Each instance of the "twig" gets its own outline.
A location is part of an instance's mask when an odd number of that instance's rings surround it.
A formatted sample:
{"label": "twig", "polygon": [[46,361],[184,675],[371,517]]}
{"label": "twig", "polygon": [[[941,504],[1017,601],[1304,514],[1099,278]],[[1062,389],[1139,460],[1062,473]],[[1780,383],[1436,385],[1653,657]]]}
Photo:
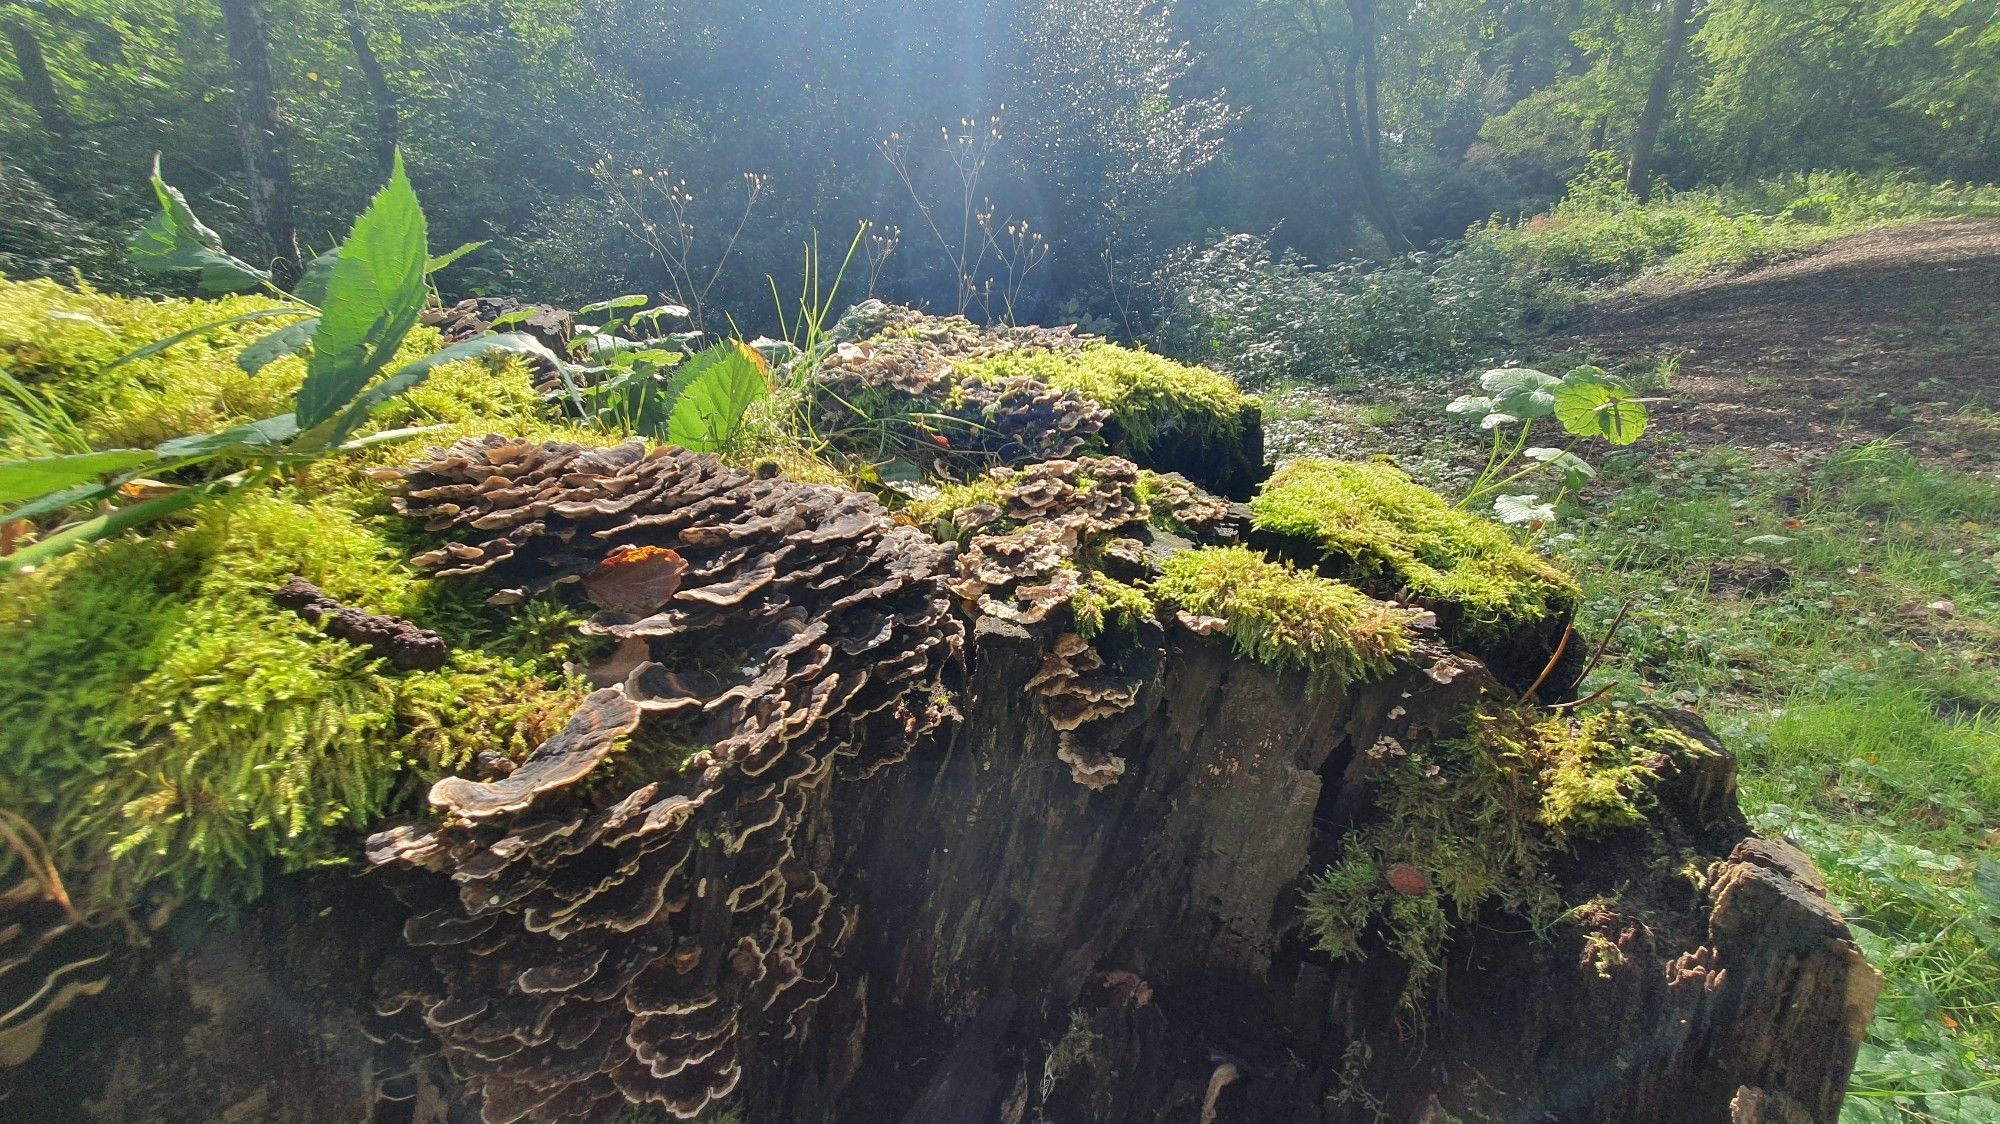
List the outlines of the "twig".
{"label": "twig", "polygon": [[1564,630],[1554,651],[1537,678],[1524,694],[1524,698],[1532,699],[1550,676],[1562,657],[1573,633],[1574,621],[1573,617],[1565,623]]}
{"label": "twig", "polygon": [[1569,687],[1570,692],[1578,689],[1600,662],[1630,609],[1634,599],[1629,595],[1622,601],[1619,609],[1607,631],[1582,671]]}

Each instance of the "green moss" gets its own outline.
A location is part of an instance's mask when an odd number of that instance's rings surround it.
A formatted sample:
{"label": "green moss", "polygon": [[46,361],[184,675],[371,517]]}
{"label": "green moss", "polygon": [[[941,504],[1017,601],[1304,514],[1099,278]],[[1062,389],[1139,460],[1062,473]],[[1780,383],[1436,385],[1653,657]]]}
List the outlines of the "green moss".
{"label": "green moss", "polygon": [[988,474],[981,474],[963,483],[943,483],[929,494],[909,501],[901,510],[901,514],[918,527],[943,540],[964,539],[967,534],[952,522],[953,513],[986,503],[1003,507],[1003,481]]}
{"label": "green moss", "polygon": [[1462,606],[1466,616],[1459,626],[1470,637],[1495,634],[1569,609],[1580,589],[1569,574],[1520,543],[1502,526],[1454,507],[1389,464],[1302,460],[1280,470],[1250,504],[1256,529],[1311,541],[1363,582],[1391,584],[1420,598]]}
{"label": "green moss", "polygon": [[[1338,859],[1310,883],[1303,908],[1318,949],[1336,957],[1360,956],[1368,933],[1378,928],[1387,945],[1411,967],[1403,1002],[1412,1007],[1437,985],[1451,924],[1470,922],[1488,906],[1497,906],[1541,928],[1552,922],[1561,908],[1545,866],[1552,855],[1582,839],[1644,824],[1652,786],[1670,762],[1711,752],[1678,731],[1628,711],[1605,709],[1582,716],[1543,716],[1529,709],[1476,714],[1467,735],[1412,752],[1388,738],[1362,751],[1372,759],[1376,802],[1374,818],[1344,838]],[[1430,886],[1423,893],[1400,893],[1389,884],[1388,871],[1400,863],[1414,868]]]}
{"label": "green moss", "polygon": [[[526,750],[579,692],[547,656],[498,656],[478,649],[479,631],[462,628],[457,605],[433,606],[431,589],[416,584],[387,539],[337,503],[267,491],[203,509],[197,524],[175,534],[100,544],[0,587],[0,644],[15,654],[0,682],[0,722],[13,734],[4,775],[4,802],[46,824],[58,852],[80,857],[100,895],[119,895],[154,880],[217,902],[255,897],[269,861],[291,870],[352,857],[353,834],[382,818],[397,796],[469,761],[479,749]],[[435,672],[398,673],[362,648],[328,638],[270,601],[271,589],[297,573],[343,601],[441,626],[457,650],[448,666]]]}
{"label": "green moss", "polygon": [[987,379],[1030,375],[1059,390],[1072,390],[1110,410],[1115,431],[1113,451],[1129,455],[1145,453],[1166,439],[1198,443],[1237,443],[1255,400],[1243,394],[1232,379],[1206,368],[1189,366],[1140,350],[1098,342],[1073,353],[1050,350],[1020,350],[959,362],[954,369],[959,375]]}
{"label": "green moss", "polygon": [[1243,655],[1273,667],[1305,669],[1315,686],[1347,682],[1388,671],[1394,658],[1410,651],[1409,612],[1371,598],[1351,586],[1271,561],[1248,547],[1218,547],[1187,551],[1168,557],[1152,590],[1155,596],[1196,614],[1226,618],[1227,632]]}
{"label": "green moss", "polygon": [[1101,572],[1091,572],[1086,577],[1082,587],[1070,600],[1077,632],[1086,638],[1094,638],[1108,630],[1131,630],[1155,614],[1154,601],[1143,590],[1112,578]]}
{"label": "green moss", "polygon": [[[36,571],[0,581],[0,725],[10,736],[0,763],[0,804],[28,815],[51,840],[76,893],[101,904],[129,903],[141,884],[227,903],[255,897],[266,873],[352,859],[359,835],[441,773],[463,769],[481,749],[522,753],[553,730],[582,691],[562,664],[588,658],[572,611],[547,603],[492,610],[474,587],[418,581],[403,559],[431,544],[411,522],[388,514],[386,496],[359,469],[409,459],[411,445],[386,445],[304,467],[287,487],[250,490],[195,510],[183,520],[82,549]],[[264,304],[253,297],[201,302],[128,300],[41,283],[0,283],[0,363],[38,394],[63,406],[92,444],[142,444],[283,412],[302,373],[292,359],[251,378],[235,367],[235,351],[270,323],[225,331],[107,371],[109,362],[147,341]],[[440,367],[427,384],[383,409],[372,426],[445,425],[427,444],[498,430],[536,438],[609,439],[545,421],[523,366],[474,362]],[[399,673],[363,649],[328,637],[270,601],[270,591],[294,574],[315,582],[331,596],[374,612],[402,615],[443,634],[454,653],[437,672]],[[414,333],[409,355],[437,346],[435,332]]]}

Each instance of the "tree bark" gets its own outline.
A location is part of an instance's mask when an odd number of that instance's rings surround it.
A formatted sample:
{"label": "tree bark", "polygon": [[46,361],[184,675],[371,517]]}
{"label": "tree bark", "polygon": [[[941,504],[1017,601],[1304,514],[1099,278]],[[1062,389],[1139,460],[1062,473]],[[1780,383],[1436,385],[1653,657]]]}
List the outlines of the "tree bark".
{"label": "tree bark", "polygon": [[300,275],[300,255],[295,222],[288,131],[282,119],[269,59],[268,38],[258,0],[220,0],[227,35],[228,53],[239,94],[238,133],[242,151],[252,217],[263,240],[276,285],[287,289]]}
{"label": "tree bark", "polygon": [[399,112],[396,99],[371,44],[365,21],[357,0],[343,0],[342,10],[351,44],[374,109],[378,173],[386,178],[392,170],[400,132]]}
{"label": "tree bark", "polygon": [[66,136],[73,131],[75,124],[62,103],[51,76],[37,34],[24,15],[14,14],[0,19],[5,25],[5,33],[15,56],[22,95],[34,110],[45,131],[56,137]]}
{"label": "tree bark", "polygon": [[1628,167],[1626,189],[1642,201],[1649,197],[1651,164],[1657,139],[1669,106],[1674,79],[1686,47],[1694,0],[1670,0],[1661,54],[1634,136],[1632,157]]}

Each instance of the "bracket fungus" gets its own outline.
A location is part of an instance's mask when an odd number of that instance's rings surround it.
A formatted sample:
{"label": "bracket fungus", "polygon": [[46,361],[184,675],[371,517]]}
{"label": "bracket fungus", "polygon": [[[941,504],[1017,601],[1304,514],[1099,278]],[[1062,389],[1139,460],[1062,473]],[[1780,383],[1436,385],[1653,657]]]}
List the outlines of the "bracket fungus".
{"label": "bracket fungus", "polygon": [[[430,792],[442,821],[391,826],[369,840],[369,861],[398,874],[398,892],[414,909],[403,936],[429,967],[398,963],[381,981],[382,1012],[422,1024],[454,1071],[480,1095],[485,1124],[530,1120],[610,1120],[628,1103],[653,1103],[673,1118],[692,1119],[731,1094],[743,1075],[737,1046],[753,1035],[797,1036],[833,982],[832,955],[855,923],[815,868],[814,821],[831,788],[891,766],[951,714],[942,675],[960,656],[964,633],[944,589],[951,549],[891,519],[872,498],[830,487],[761,478],[685,450],[531,444],[492,437],[461,442],[401,474],[399,510],[457,538],[416,561],[440,577],[477,576],[524,599],[572,583],[599,609],[585,630],[621,641],[625,677],[589,696],[566,727],[501,779],[441,779]],[[602,767],[621,737],[665,724],[701,747],[683,760]]]}

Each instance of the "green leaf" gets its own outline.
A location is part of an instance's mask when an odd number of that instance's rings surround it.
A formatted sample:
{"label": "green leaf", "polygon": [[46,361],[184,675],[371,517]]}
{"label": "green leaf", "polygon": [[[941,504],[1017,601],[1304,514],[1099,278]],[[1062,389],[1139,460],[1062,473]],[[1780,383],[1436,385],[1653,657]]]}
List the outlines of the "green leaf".
{"label": "green leaf", "polygon": [[645,294],[628,294],[584,305],[576,311],[580,314],[590,314],[598,312],[642,307],[648,303],[649,299]]}
{"label": "green leaf", "polygon": [[1566,487],[1571,491],[1578,491],[1596,476],[1595,469],[1587,462],[1568,450],[1545,447],[1530,447],[1524,450],[1524,456],[1554,468],[1564,473]]}
{"label": "green leaf", "polygon": [[1529,525],[1552,523],[1556,517],[1556,512],[1553,504],[1538,502],[1539,496],[1535,494],[1501,496],[1496,499],[1494,505],[1495,518],[1501,523],[1511,525]]}
{"label": "green leaf", "polygon": [[240,352],[237,358],[238,367],[249,374],[255,374],[270,363],[298,352],[310,343],[320,321],[318,317],[310,317],[286,326],[251,343]]}
{"label": "green leaf", "polygon": [[1648,415],[1645,404],[1624,387],[1608,382],[1586,379],[1574,382],[1565,381],[1554,390],[1555,414],[1566,431],[1580,437],[1599,436],[1614,445],[1625,446],[1636,442],[1646,428]]}
{"label": "green leaf", "polygon": [[315,257],[305,265],[300,279],[293,293],[299,299],[316,307],[324,304],[327,288],[333,271],[339,260],[340,249],[336,247]]}
{"label": "green leaf", "polygon": [[1973,875],[1973,884],[1986,906],[1988,912],[1996,919],[2000,919],[2000,861],[1984,857],[1978,864]]}
{"label": "green leaf", "polygon": [[270,273],[257,269],[225,252],[218,236],[195,217],[182,192],[164,183],[156,154],[151,180],[161,211],[128,241],[129,257],[142,268],[157,272],[195,269],[201,272],[200,287],[206,293],[225,293],[257,288],[269,280]]}
{"label": "green leaf", "polygon": [[117,493],[117,484],[91,482],[49,493],[18,507],[0,513],[0,524],[23,519],[37,518],[81,503],[110,498]]}
{"label": "green leaf", "polygon": [[425,218],[398,155],[388,184],[375,196],[340,248],[328,282],[305,380],[298,393],[296,411],[301,428],[309,429],[335,416],[366,386],[370,378],[392,358],[421,313],[427,297],[423,271],[428,259],[425,243]]}
{"label": "green leaf", "polygon": [[667,440],[692,451],[718,451],[729,447],[741,434],[746,410],[769,393],[766,363],[756,352],[738,341],[719,344],[691,360],[689,366],[711,352],[721,352],[720,358],[697,371],[674,401],[667,429]]}
{"label": "green leaf", "polygon": [[283,317],[301,317],[310,315],[307,310],[287,307],[254,310],[198,326],[165,338],[151,342],[110,362],[104,369],[108,371],[124,364],[158,354],[180,343],[237,323]]}
{"label": "green leaf", "polygon": [[0,461],[0,504],[14,504],[38,498],[94,480],[98,477],[151,463],[159,459],[155,451],[139,449],[113,449],[92,452],[17,460]]}
{"label": "green leaf", "polygon": [[1561,381],[1540,371],[1523,368],[1504,368],[1486,371],[1480,378],[1481,387],[1492,397],[1492,411],[1525,420],[1548,416],[1556,408],[1552,391]]}
{"label": "green leaf", "polygon": [[119,509],[73,526],[0,559],[0,570],[18,571],[63,554],[72,549],[142,524],[228,491],[240,482],[240,474],[195,487],[187,488]]}
{"label": "green leaf", "polygon": [[1482,416],[1495,412],[1496,402],[1491,396],[1461,395],[1450,402],[1446,407],[1446,413],[1453,415],[1475,415]]}
{"label": "green leaf", "polygon": [[559,363],[555,355],[533,337],[523,334],[503,333],[485,335],[457,343],[405,365],[358,397],[342,411],[323,440],[315,442],[311,451],[340,444],[384,402],[421,384],[435,368],[441,365],[491,354],[508,353],[534,356],[552,363]]}
{"label": "green leaf", "polygon": [[299,432],[294,414],[284,414],[205,435],[177,438],[163,443],[154,450],[161,458],[175,460],[207,456],[236,449],[251,450],[267,448],[289,441]]}
{"label": "green leaf", "polygon": [[484,247],[488,243],[487,239],[465,243],[442,255],[432,258],[427,262],[425,270],[427,274],[437,273],[466,255]]}

